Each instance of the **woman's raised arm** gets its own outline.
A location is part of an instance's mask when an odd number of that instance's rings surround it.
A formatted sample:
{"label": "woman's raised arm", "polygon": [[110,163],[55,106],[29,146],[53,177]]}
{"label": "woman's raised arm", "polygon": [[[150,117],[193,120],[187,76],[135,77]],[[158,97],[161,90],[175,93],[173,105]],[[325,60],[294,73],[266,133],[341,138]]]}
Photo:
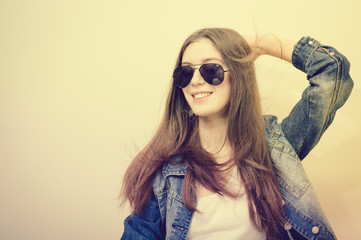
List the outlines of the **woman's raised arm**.
{"label": "woman's raised arm", "polygon": [[303,159],[319,141],[324,132],[332,122],[338,109],[343,106],[350,94],[353,87],[353,82],[349,74],[350,63],[342,54],[332,47],[324,45],[310,37],[304,37],[295,44],[293,41],[279,39],[273,36],[267,36],[258,38],[258,45],[254,44],[256,38],[246,38],[258,56],[266,54],[280,58],[292,63],[298,69],[306,73],[309,85],[303,92],[302,97],[292,110],[288,116],[282,121],[281,125],[285,136],[297,153],[300,159]]}

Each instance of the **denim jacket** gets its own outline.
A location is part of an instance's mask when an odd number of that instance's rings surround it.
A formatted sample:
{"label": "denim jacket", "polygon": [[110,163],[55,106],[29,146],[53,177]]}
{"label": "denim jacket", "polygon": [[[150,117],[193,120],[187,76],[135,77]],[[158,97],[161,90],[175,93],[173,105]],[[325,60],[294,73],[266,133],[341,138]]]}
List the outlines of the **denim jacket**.
{"label": "denim jacket", "polygon": [[[292,62],[295,67],[306,73],[310,84],[304,91],[300,100],[285,119],[279,124],[275,116],[264,116],[266,137],[269,145],[269,149],[274,166],[279,172],[279,182],[284,204],[284,215],[285,223],[280,234],[276,239],[337,239],[323,212],[312,187],[301,164],[301,160],[305,157],[318,142],[323,133],[333,121],[336,111],[344,104],[351,92],[353,86],[353,82],[349,74],[350,65],[347,59],[332,47],[322,45],[316,40],[309,37],[304,37],[295,45],[292,57]],[[184,204],[182,196],[182,185],[187,166],[182,160],[182,155],[177,155],[174,160],[180,164],[168,164],[159,169],[155,176],[153,186],[153,192],[150,202],[142,213],[133,215],[125,219],[122,239],[159,239],[176,240],[185,239],[189,228],[193,213]]]}

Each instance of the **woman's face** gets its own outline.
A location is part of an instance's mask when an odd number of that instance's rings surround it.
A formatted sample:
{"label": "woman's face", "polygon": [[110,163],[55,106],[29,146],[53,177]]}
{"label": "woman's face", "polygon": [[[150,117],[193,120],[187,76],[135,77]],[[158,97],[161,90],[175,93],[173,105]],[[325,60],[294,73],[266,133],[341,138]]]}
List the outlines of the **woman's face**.
{"label": "woman's face", "polygon": [[[231,88],[231,76],[230,72],[224,72],[224,81],[219,85],[212,85],[206,82],[202,77],[198,69],[195,69],[191,82],[184,88],[182,90],[186,99],[194,114],[200,117],[217,118],[225,118],[225,110],[230,100]],[[209,39],[203,38],[190,44],[186,49],[183,55],[182,62],[183,66],[189,65],[191,66],[196,65],[195,68],[199,68],[201,64],[212,63],[220,64],[225,70],[229,70],[228,66],[225,63],[220,53]]]}

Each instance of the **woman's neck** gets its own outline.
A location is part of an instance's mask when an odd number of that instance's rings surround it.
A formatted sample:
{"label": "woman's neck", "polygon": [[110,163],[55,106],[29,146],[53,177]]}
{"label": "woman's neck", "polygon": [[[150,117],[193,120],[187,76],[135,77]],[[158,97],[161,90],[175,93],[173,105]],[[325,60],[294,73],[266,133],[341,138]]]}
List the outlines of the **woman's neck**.
{"label": "woman's neck", "polygon": [[231,156],[232,152],[232,148],[227,135],[228,122],[226,118],[211,118],[199,117],[199,134],[202,146],[204,149],[214,155],[218,163],[223,163],[229,160]]}

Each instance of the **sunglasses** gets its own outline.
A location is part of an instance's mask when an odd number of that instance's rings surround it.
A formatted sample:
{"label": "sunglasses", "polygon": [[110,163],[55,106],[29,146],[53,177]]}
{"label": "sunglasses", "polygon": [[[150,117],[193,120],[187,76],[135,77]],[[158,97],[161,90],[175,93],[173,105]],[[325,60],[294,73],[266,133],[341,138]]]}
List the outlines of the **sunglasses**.
{"label": "sunglasses", "polygon": [[175,69],[173,73],[173,77],[175,85],[180,88],[183,88],[187,86],[190,82],[193,76],[194,72],[195,69],[199,69],[199,71],[203,79],[208,83],[212,85],[219,85],[223,82],[224,78],[224,72],[228,72],[231,70],[224,70],[222,66],[218,64],[212,63],[202,64],[199,68],[194,68],[191,66],[180,66]]}

